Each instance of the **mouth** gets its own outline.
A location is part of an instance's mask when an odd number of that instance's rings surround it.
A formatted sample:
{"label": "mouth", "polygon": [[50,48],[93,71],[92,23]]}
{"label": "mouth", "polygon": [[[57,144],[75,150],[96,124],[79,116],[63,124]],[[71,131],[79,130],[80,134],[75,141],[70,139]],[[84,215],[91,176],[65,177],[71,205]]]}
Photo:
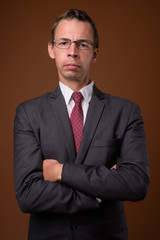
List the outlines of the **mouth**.
{"label": "mouth", "polygon": [[63,66],[70,70],[75,70],[80,68],[80,65],[73,63],[70,63],[66,64]]}

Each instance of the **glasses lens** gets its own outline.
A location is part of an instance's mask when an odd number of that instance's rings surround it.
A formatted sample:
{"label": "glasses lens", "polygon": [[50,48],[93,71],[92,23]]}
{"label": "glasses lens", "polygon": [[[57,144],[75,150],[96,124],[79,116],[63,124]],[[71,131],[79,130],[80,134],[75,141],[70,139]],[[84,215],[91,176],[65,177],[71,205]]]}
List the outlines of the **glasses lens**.
{"label": "glasses lens", "polygon": [[70,40],[68,39],[59,39],[55,41],[55,44],[57,48],[59,48],[64,49],[69,48],[70,42]]}
{"label": "glasses lens", "polygon": [[54,41],[56,47],[62,49],[68,49],[70,47],[71,43],[77,44],[76,45],[76,47],[81,50],[89,50],[93,47],[93,43],[91,41],[87,40],[82,40],[72,41],[69,39],[59,39]]}
{"label": "glasses lens", "polygon": [[91,49],[93,44],[89,41],[83,40],[79,40],[81,41],[77,41],[77,48],[81,50],[87,50]]}

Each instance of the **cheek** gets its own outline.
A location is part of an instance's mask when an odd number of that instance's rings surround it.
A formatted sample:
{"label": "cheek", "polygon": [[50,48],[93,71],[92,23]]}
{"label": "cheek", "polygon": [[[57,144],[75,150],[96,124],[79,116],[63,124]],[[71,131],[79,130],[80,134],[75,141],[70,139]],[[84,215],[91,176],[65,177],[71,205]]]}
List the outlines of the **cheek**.
{"label": "cheek", "polygon": [[93,57],[91,55],[89,58],[88,56],[85,60],[85,64],[87,69],[88,69],[93,61]]}
{"label": "cheek", "polygon": [[57,67],[59,67],[63,64],[65,57],[63,53],[57,53],[59,54],[55,53],[55,62]]}

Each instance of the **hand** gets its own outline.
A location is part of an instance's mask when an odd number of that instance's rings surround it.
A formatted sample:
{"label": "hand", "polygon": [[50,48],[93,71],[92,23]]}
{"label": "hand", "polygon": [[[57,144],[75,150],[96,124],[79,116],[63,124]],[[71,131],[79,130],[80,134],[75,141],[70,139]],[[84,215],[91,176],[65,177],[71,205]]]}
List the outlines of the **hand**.
{"label": "hand", "polygon": [[43,172],[44,180],[50,181],[53,182],[61,181],[61,177],[62,173],[63,164],[60,164],[57,160],[53,159],[45,159],[43,162]]}
{"label": "hand", "polygon": [[116,169],[116,164],[112,167],[110,168],[112,169]]}

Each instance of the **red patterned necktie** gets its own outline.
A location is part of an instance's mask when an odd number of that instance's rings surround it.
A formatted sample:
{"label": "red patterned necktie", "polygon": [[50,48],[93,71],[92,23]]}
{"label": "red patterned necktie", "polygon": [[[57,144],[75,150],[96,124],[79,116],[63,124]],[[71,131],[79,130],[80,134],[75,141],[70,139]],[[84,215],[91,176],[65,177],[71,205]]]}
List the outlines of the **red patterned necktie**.
{"label": "red patterned necktie", "polygon": [[71,113],[71,117],[70,118],[73,131],[73,133],[75,141],[76,151],[78,152],[82,137],[83,133],[83,112],[81,104],[83,97],[81,93],[82,92],[74,92],[72,95],[72,99],[74,100],[75,104],[75,105]]}

